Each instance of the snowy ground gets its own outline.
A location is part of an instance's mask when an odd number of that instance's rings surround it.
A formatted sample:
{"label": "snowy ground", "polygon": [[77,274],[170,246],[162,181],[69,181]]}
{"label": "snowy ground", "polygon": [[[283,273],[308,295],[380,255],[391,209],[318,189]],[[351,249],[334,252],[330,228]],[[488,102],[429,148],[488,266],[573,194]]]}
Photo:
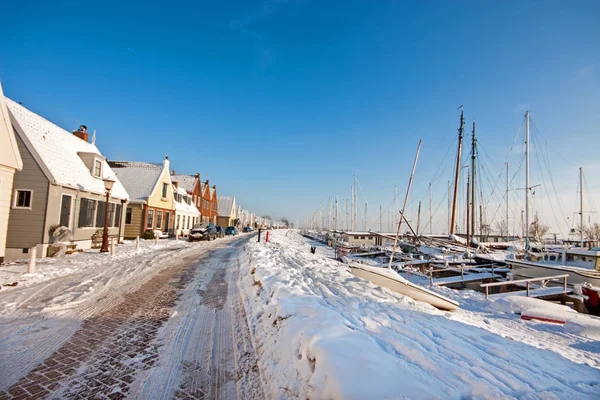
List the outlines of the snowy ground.
{"label": "snowy ground", "polygon": [[20,282],[15,286],[3,286],[0,294],[0,398],[133,398],[146,399],[263,398],[262,384],[237,284],[240,257],[244,244],[251,234],[208,242],[165,241],[142,241],[139,250],[131,243],[119,246],[116,256],[91,252],[38,262],[36,274],[24,274],[26,263],[14,263],[0,270],[3,282]]}
{"label": "snowy ground", "polygon": [[[514,311],[541,306],[512,299],[489,302],[481,294],[471,291],[457,291],[447,288],[431,288],[460,302],[461,309],[453,313],[441,311],[355,277],[341,264],[331,259],[331,250],[292,231],[273,231],[269,244],[252,242],[247,245],[247,260],[241,263],[240,281],[250,328],[258,349],[259,363],[268,395],[273,398],[342,398],[346,399],[421,398],[446,398],[597,399],[600,392],[600,350],[598,318],[582,315],[573,316],[564,326],[523,320]],[[318,246],[316,255],[309,254],[310,244]]]}

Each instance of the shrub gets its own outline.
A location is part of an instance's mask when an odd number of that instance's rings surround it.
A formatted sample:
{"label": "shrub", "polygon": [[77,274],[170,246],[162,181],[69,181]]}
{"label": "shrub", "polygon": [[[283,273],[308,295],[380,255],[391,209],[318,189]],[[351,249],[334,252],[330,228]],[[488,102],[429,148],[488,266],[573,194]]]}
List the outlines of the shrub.
{"label": "shrub", "polygon": [[156,239],[154,231],[149,229],[150,230],[146,230],[144,234],[144,239]]}

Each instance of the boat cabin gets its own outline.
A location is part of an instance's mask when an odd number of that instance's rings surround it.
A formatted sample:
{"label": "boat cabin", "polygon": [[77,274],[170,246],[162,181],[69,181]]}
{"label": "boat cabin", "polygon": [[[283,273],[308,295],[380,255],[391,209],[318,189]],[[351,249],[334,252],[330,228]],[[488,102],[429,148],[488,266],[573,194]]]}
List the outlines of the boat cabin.
{"label": "boat cabin", "polygon": [[595,270],[600,271],[600,248],[596,248],[589,250],[578,248],[572,248],[560,253],[555,252],[543,253],[539,261],[546,263],[555,263],[570,266]]}

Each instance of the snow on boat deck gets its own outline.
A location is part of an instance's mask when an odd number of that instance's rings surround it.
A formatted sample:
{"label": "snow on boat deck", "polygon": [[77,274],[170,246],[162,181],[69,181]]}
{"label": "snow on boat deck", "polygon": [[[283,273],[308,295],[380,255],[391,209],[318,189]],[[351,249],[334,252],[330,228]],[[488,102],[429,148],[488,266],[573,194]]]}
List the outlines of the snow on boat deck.
{"label": "snow on boat deck", "polygon": [[456,291],[443,287],[429,288],[461,302],[461,309],[451,313],[444,312],[353,276],[344,265],[332,260],[333,250],[324,246],[317,247],[316,255],[310,254],[310,243],[294,231],[273,231],[270,243],[248,243],[248,259],[243,262],[239,283],[243,290],[248,317],[259,352],[259,366],[267,385],[267,398],[324,398],[365,399],[398,398],[560,398],[597,399],[600,371],[600,345],[594,329],[583,330],[581,326],[595,326],[599,319],[577,314],[577,324],[553,325],[523,320],[509,310],[495,310],[482,294],[472,291]]}

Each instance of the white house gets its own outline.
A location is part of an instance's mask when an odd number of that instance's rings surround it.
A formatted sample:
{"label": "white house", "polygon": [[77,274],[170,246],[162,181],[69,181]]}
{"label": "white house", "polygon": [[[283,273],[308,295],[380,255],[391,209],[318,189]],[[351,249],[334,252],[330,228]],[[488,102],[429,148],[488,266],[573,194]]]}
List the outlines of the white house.
{"label": "white house", "polygon": [[[44,257],[53,238],[51,232],[54,226],[67,226],[72,232],[73,244],[82,249],[90,248],[103,229],[106,214],[108,218],[109,235],[123,237],[124,209],[129,198],[127,192],[94,143],[90,142],[86,127],[82,125],[78,130],[70,133],[8,98],[4,97],[23,163],[22,171],[15,172],[8,226],[6,250],[6,259],[28,258],[29,248],[36,247],[38,257]],[[107,180],[114,181],[107,205],[105,184]]]}
{"label": "white house", "polygon": [[0,85],[0,263],[4,262],[9,217],[9,213],[11,206],[11,197],[13,189],[14,172],[22,170],[23,164],[11,123],[7,108],[5,102],[1,84]]}
{"label": "white house", "polygon": [[192,200],[192,196],[183,188],[178,186],[177,181],[173,185],[175,205],[175,231],[178,236],[187,236],[192,226],[200,221],[200,212]]}

